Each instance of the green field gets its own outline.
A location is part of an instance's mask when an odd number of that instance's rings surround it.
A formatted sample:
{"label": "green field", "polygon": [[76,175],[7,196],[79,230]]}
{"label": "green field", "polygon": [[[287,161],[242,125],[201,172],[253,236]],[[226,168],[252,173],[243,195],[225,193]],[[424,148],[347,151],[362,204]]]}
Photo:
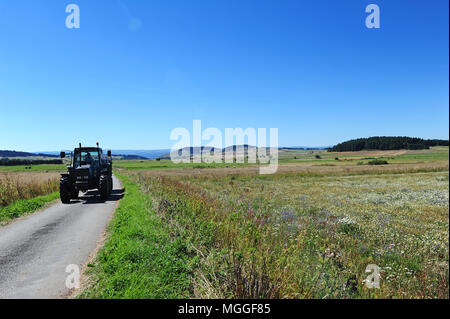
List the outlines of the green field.
{"label": "green field", "polygon": [[[449,157],[449,147],[434,147],[423,152],[414,152],[392,156],[382,156],[383,152],[374,151],[372,152],[368,151],[362,154],[358,151],[353,154],[345,153],[328,152],[325,150],[298,150],[280,151],[279,156],[279,164],[292,164],[296,163],[301,164],[334,165],[356,165],[367,164],[370,160],[375,159],[385,160],[393,164],[414,163],[418,163],[442,161],[448,161]],[[176,164],[169,160],[132,160],[128,161],[114,161],[114,167],[132,170],[156,170],[179,169],[216,168],[241,168],[257,164],[241,163],[184,163]],[[320,159],[315,157],[320,155]]]}
{"label": "green field", "polygon": [[447,148],[442,150],[438,150],[432,153],[405,154],[400,155],[395,157],[381,157],[379,158],[389,160],[395,163],[402,163],[415,162],[438,161],[442,161],[449,160],[449,155],[448,146]]}
{"label": "green field", "polygon": [[66,171],[66,165],[64,164],[43,164],[39,165],[29,165],[7,166],[0,166],[0,173],[1,171],[10,172],[21,172],[25,171],[38,172],[62,171]]}
{"label": "green field", "polygon": [[[432,147],[428,150],[408,153],[391,156],[383,156],[383,151],[347,152],[343,153],[320,151],[302,151],[289,153],[289,155],[281,153],[280,156],[280,163],[316,162],[333,164],[337,165],[357,163],[358,162],[366,163],[372,159],[386,160],[390,163],[414,163],[434,161],[449,161],[449,147],[443,146],[439,146],[437,147]],[[316,155],[320,155],[320,159],[316,159]]]}

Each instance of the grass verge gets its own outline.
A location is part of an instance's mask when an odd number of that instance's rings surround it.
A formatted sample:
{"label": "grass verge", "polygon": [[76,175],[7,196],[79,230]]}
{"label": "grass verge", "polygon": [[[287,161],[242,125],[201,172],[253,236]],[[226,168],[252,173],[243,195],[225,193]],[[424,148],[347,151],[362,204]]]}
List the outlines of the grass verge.
{"label": "grass verge", "polygon": [[139,185],[133,182],[128,177],[115,174],[121,180],[127,194],[121,201],[113,219],[108,227],[109,236],[104,246],[100,251],[94,264],[90,265],[87,273],[90,278],[90,286],[80,294],[78,298],[157,298],[183,298],[191,296],[192,271],[197,260],[189,255],[186,242],[182,237],[174,237],[167,225],[152,209],[152,202],[150,197],[140,192]]}
{"label": "grass verge", "polygon": [[31,199],[25,200],[20,200],[6,207],[0,208],[0,226],[4,225],[13,219],[33,212],[45,206],[46,204],[59,198],[59,192],[55,192],[50,194],[36,197]]}

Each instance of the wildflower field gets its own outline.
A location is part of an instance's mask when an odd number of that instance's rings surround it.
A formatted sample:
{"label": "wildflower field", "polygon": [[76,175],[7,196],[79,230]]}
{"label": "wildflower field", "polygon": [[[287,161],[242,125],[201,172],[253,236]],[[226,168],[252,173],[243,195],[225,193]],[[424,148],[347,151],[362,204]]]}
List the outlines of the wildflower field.
{"label": "wildflower field", "polygon": [[[164,226],[166,239],[179,249],[172,256],[183,265],[169,283],[177,288],[177,278],[182,278],[179,286],[184,288],[181,297],[223,298],[449,298],[449,240],[449,175],[448,168],[432,168],[428,171],[413,170],[357,172],[292,173],[282,173],[265,176],[250,174],[215,175],[206,173],[192,176],[155,176],[153,171],[120,170],[120,177],[136,187],[147,203],[144,215],[158,219]],[[120,234],[120,241],[107,243],[108,256],[104,254],[92,271],[97,274],[95,287],[87,297],[144,297],[164,298],[165,295],[146,294],[130,288],[136,280],[135,267],[146,265],[138,277],[141,286],[147,276],[164,271],[150,260],[155,257],[155,242],[147,239],[145,226],[135,221],[132,229],[127,220],[136,214],[133,209],[142,210],[143,199],[134,205],[127,203],[128,209],[124,218],[119,210],[115,218],[121,221],[110,230],[113,235]],[[375,264],[380,269],[380,287],[370,289],[364,284],[370,273],[366,273],[366,266]],[[124,268],[128,270],[120,274],[111,270]],[[142,253],[151,246],[152,256]],[[112,267],[119,259],[121,267]]]}

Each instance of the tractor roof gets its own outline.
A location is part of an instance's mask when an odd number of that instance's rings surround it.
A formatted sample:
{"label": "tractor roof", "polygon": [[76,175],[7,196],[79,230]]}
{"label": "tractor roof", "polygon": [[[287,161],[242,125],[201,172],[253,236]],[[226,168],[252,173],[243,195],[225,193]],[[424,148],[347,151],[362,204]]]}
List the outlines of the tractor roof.
{"label": "tractor roof", "polygon": [[80,148],[75,148],[75,152],[76,151],[80,152],[78,151],[92,152],[96,152],[97,150],[101,150],[101,148],[93,147],[82,147]]}

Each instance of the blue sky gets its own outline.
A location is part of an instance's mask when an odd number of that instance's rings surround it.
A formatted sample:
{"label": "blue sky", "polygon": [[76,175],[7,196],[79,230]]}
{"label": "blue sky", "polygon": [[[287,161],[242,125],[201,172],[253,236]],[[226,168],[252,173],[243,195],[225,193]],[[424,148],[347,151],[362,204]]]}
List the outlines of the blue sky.
{"label": "blue sky", "polygon": [[[175,143],[169,139],[171,130],[177,127],[192,129],[192,120],[201,119],[203,127],[232,128],[279,128],[279,145],[332,145],[347,139],[380,135],[400,135],[447,139],[449,135],[449,66],[448,1],[378,0],[315,1],[217,0],[103,1],[0,0],[0,149],[44,151],[72,148],[79,142],[94,144],[98,139],[103,145],[116,149],[148,149],[169,148]],[[365,7],[372,2],[378,4],[381,11],[381,29],[365,28]],[[81,12],[81,29],[65,28],[65,6],[70,3],[78,4]]]}

